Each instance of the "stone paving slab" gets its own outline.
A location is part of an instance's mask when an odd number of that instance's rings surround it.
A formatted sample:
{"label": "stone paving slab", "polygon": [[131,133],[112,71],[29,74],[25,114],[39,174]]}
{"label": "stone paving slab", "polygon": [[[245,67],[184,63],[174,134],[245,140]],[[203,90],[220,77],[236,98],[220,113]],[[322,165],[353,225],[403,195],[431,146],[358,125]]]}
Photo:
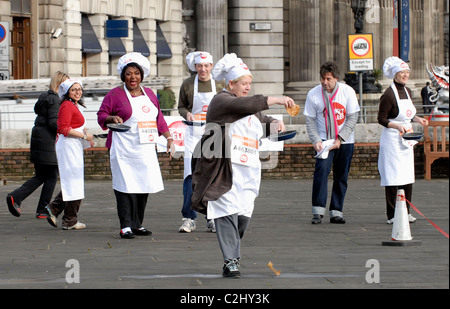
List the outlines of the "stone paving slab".
{"label": "stone paving slab", "polygon": [[[411,233],[415,240],[420,240],[420,245],[403,247],[382,246],[382,242],[390,240],[392,226],[385,224],[384,189],[379,186],[379,180],[350,179],[344,212],[347,223],[342,225],[330,224],[327,215],[321,225],[312,225],[310,204],[312,180],[263,180],[252,220],[242,243],[242,279],[225,279],[221,277],[222,258],[215,234],[207,232],[204,217],[197,218],[197,230],[189,234],[177,233],[181,222],[182,183],[178,181],[165,181],[165,191],[150,195],[144,225],[153,232],[153,236],[131,239],[120,239],[114,195],[109,181],[86,181],[86,197],[82,202],[79,219],[88,226],[85,230],[67,231],[51,227],[46,220],[35,219],[34,213],[39,191],[32,194],[22,205],[23,214],[18,218],[11,216],[6,205],[6,194],[22,184],[10,182],[0,187],[1,204],[0,211],[0,289],[158,289],[184,291],[218,290],[259,289],[266,291],[308,289],[357,289],[361,290],[406,289],[449,289],[449,240],[425,219],[413,211],[418,222],[411,224]],[[449,179],[429,180],[417,180],[413,192],[413,204],[429,219],[448,233],[449,227]],[[79,265],[79,283],[71,283],[76,266],[74,259]],[[379,281],[369,282],[375,280],[375,265],[379,270]],[[279,276],[268,267],[270,261],[275,271],[280,271]]]}

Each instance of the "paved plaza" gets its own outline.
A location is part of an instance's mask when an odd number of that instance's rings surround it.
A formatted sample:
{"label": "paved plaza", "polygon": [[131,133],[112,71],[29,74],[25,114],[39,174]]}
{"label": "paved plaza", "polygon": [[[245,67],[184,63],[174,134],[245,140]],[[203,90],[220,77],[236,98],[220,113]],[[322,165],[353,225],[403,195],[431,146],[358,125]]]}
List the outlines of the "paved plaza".
{"label": "paved plaza", "polygon": [[[134,239],[121,239],[114,195],[109,181],[86,181],[86,197],[82,202],[78,218],[88,226],[85,230],[64,230],[50,226],[45,219],[35,219],[35,211],[39,190],[22,203],[22,217],[13,217],[8,211],[5,200],[6,194],[23,183],[8,182],[0,187],[1,206],[0,211],[0,289],[177,289],[193,291],[204,289],[261,289],[265,291],[287,289],[449,289],[449,239],[424,218],[413,210],[417,222],[411,225],[411,234],[419,243],[413,246],[386,246],[381,243],[390,240],[392,226],[386,224],[383,188],[379,186],[379,180],[350,179],[344,212],[347,223],[342,225],[330,224],[327,216],[320,225],[312,225],[310,204],[312,180],[263,180],[251,223],[242,242],[241,279],[226,279],[221,277],[222,259],[215,233],[207,233],[204,217],[197,218],[197,230],[189,234],[177,233],[181,223],[182,181],[165,181],[165,191],[150,195],[144,225],[153,232],[152,236],[138,236]],[[435,179],[431,181],[415,180],[412,202],[428,219],[448,233],[449,229],[449,179]]]}

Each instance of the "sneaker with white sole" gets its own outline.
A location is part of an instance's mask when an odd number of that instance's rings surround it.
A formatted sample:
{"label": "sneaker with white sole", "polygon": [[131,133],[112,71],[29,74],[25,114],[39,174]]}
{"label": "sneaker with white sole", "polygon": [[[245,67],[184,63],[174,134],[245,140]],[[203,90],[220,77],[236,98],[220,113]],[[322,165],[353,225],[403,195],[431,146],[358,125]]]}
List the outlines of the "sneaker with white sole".
{"label": "sneaker with white sole", "polygon": [[417,219],[410,214],[408,214],[408,219],[409,223],[414,223]]}
{"label": "sneaker with white sole", "polygon": [[[410,214],[408,214],[408,219],[409,223],[414,223],[417,219]],[[387,224],[389,224],[390,225],[394,223],[394,218],[389,219],[387,220]]]}
{"label": "sneaker with white sole", "polygon": [[69,230],[73,229],[77,230],[86,228],[86,225],[83,223],[77,222],[77,223],[73,225],[68,227],[69,226],[63,226],[62,229],[65,230]]}
{"label": "sneaker with white sole", "polygon": [[223,277],[232,278],[240,278],[241,274],[239,270],[239,267],[240,263],[239,259],[227,259],[224,264],[223,269],[222,275]]}
{"label": "sneaker with white sole", "polygon": [[54,227],[57,227],[57,218],[56,216],[52,214],[52,212],[49,207],[48,205],[44,207],[44,212],[47,216],[47,219],[48,223]]}
{"label": "sneaker with white sole", "polygon": [[189,233],[195,230],[196,228],[196,224],[194,219],[186,218],[182,218],[183,222],[179,229],[179,232],[184,233]]}
{"label": "sneaker with white sole", "polygon": [[206,227],[207,225],[207,231],[209,232],[216,233],[215,225],[214,220],[207,220]]}

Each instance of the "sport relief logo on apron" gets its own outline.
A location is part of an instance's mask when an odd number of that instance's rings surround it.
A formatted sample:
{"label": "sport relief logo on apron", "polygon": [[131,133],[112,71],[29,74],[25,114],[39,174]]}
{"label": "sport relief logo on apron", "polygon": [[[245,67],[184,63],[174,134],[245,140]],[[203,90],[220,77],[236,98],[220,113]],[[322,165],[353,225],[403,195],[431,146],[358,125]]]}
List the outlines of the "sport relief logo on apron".
{"label": "sport relief logo on apron", "polygon": [[[192,112],[195,121],[206,121],[206,116],[209,105],[212,99],[216,94],[216,88],[215,84],[214,79],[210,79],[212,92],[198,92],[198,74],[194,81],[194,86],[193,105]],[[204,127],[200,126],[187,126],[185,130],[184,143],[185,147],[184,162],[184,178],[192,174],[191,166],[192,154],[196,145],[200,140],[202,135],[204,132]]]}
{"label": "sport relief logo on apron", "polygon": [[[381,178],[381,186],[388,186],[409,184],[415,182],[414,167],[414,154],[412,146],[418,142],[404,140],[397,129],[384,127],[380,139],[380,151],[378,165]],[[414,105],[407,91],[408,99],[400,99],[395,85],[390,86],[393,90],[399,110],[398,116],[394,119],[389,119],[389,121],[402,124],[408,131],[412,131],[411,119],[415,116],[416,112]]]}
{"label": "sport relief logo on apron", "polygon": [[156,123],[156,118],[158,114],[158,109],[151,101],[144,91],[144,95],[136,97],[132,97],[124,86],[125,91],[132,108],[132,116],[123,124],[130,125],[130,130],[123,132],[113,132],[112,143],[110,153],[110,162],[113,181],[113,188],[118,191],[126,193],[154,193],[164,189],[160,168],[156,152],[155,145],[156,138],[158,134]]}

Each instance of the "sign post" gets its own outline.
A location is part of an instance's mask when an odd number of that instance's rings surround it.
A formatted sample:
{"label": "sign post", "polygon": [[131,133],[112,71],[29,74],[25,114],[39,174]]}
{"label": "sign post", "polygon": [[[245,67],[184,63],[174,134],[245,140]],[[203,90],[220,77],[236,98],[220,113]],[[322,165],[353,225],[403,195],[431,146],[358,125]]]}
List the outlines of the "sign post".
{"label": "sign post", "polygon": [[9,23],[7,22],[0,22],[0,80],[5,80],[9,79],[9,34],[10,36],[9,29]]}
{"label": "sign post", "polygon": [[361,111],[360,116],[360,123],[364,123],[364,117],[363,102],[362,98],[363,94],[363,71],[372,71],[374,68],[373,38],[372,34],[354,34],[348,35],[349,51],[349,71],[354,72],[358,72],[359,84],[359,102]]}

